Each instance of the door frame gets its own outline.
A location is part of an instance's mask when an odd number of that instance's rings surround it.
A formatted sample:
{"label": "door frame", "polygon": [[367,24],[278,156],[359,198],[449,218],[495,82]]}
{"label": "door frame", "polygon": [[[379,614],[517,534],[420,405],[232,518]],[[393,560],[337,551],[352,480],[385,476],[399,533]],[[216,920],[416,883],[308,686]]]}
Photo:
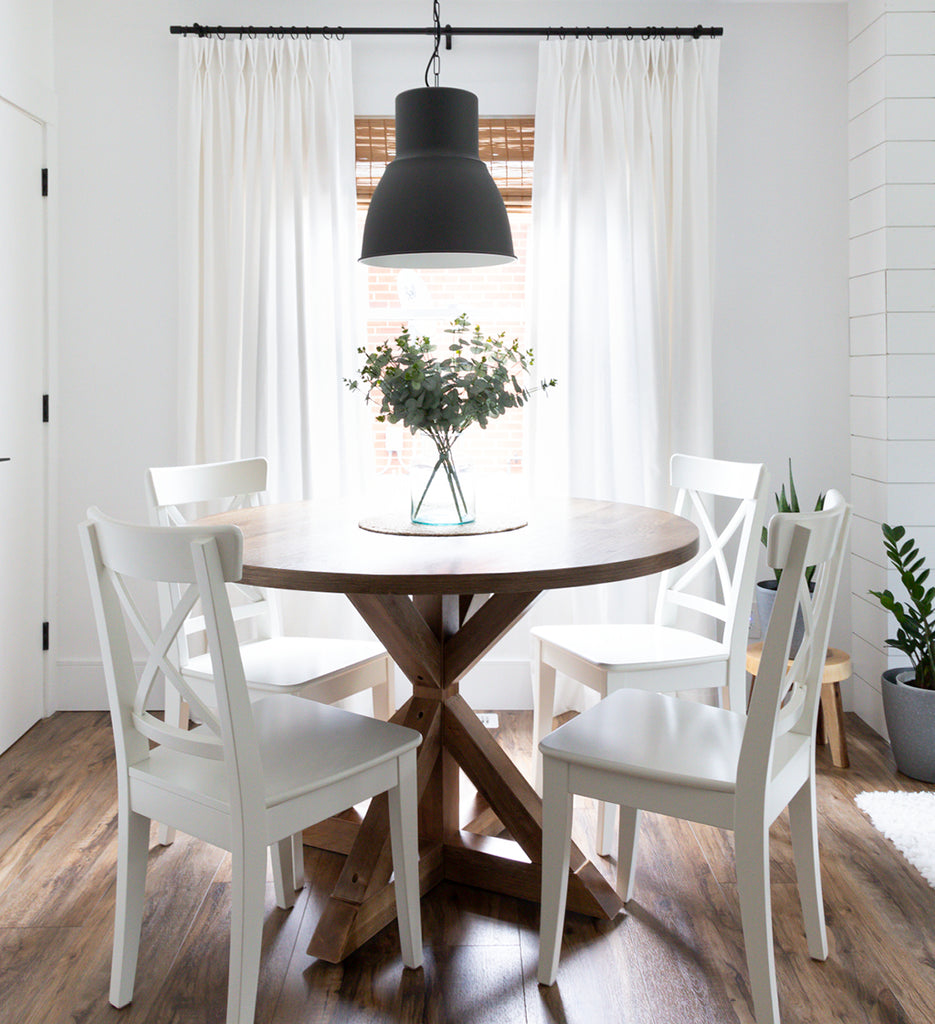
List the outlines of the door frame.
{"label": "door frame", "polygon": [[[12,107],[39,124],[42,130],[43,166],[49,169],[50,192],[43,205],[44,281],[44,318],[42,364],[43,392],[50,395],[50,421],[45,432],[42,455],[44,488],[43,529],[46,550],[43,580],[43,618],[50,623],[50,642],[43,658],[43,718],[58,710],[57,645],[57,629],[52,613],[57,604],[57,534],[56,519],[51,513],[57,506],[57,474],[58,432],[55,399],[58,382],[58,255],[55,241],[58,236],[58,179],[57,138],[58,106],[56,94],[37,81],[6,68],[0,68],[0,102]],[[37,189],[40,184],[37,169]]]}

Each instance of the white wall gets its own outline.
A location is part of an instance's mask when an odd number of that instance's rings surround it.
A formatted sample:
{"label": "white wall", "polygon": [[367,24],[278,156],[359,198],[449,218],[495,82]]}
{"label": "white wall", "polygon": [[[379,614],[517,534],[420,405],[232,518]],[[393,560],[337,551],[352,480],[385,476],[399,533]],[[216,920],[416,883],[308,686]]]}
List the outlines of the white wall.
{"label": "white wall", "polygon": [[[167,30],[172,23],[427,24],[431,8],[427,0],[348,3],[344,0],[171,2],[104,0],[55,0],[56,75],[60,97],[61,218],[60,392],[56,405],[60,447],[58,528],[61,583],[57,623],[61,707],[78,707],[102,701],[95,639],[74,527],[92,502],[114,514],[143,519],[143,470],[175,459],[176,223],[175,141],[177,41]],[[705,4],[446,0],[441,17],[452,24],[696,24],[722,24],[719,172],[715,451],[721,456],[765,460],[777,477],[791,454],[803,497],[831,485],[846,490],[849,478],[847,351],[846,8],[841,4]],[[442,82],[477,91],[482,115],[534,112],[537,40],[456,39],[453,52],[442,52]],[[361,114],[390,114],[396,91],[419,85],[429,52],[428,39],[380,39],[354,38],[355,99]],[[515,659],[506,707],[530,701],[524,667],[526,637],[520,628],[498,650],[498,658]],[[846,601],[835,624],[835,635],[850,636]],[[492,703],[481,688],[472,699],[481,707]]]}
{"label": "white wall", "polygon": [[0,0],[0,95],[8,96],[12,86],[18,92],[26,88],[51,92],[53,88],[53,0]]}
{"label": "white wall", "polygon": [[880,523],[903,524],[930,565],[935,554],[935,474],[931,463],[935,450],[935,179],[932,172],[935,149],[935,2],[864,0],[850,4],[850,256],[852,488],[859,499],[852,542],[854,706],[860,715],[886,736],[880,674],[889,667],[905,667],[906,656],[885,646],[885,637],[895,635],[896,623],[868,592],[889,587],[902,599],[905,592],[884,554]]}

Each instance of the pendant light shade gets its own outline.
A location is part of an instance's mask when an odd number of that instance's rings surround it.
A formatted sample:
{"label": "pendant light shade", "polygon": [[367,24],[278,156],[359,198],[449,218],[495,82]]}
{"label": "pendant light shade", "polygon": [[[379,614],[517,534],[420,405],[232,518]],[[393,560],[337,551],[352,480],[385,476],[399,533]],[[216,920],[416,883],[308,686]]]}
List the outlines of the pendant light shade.
{"label": "pendant light shade", "polygon": [[476,95],[465,90],[441,87],[406,90],[395,98],[397,156],[386,169],[373,194],[363,232],[361,264],[398,268],[476,267],[508,263],[515,259],[509,222],[503,200],[487,168],[478,155],[478,103]]}

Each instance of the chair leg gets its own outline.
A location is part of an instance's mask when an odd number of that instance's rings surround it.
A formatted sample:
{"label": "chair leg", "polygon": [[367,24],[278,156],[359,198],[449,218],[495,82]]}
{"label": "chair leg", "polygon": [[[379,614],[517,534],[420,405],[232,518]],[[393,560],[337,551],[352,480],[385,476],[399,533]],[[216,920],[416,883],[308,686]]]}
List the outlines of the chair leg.
{"label": "chair leg", "polygon": [[567,765],[552,758],[545,758],[543,769],[543,823],[542,846],[540,937],[538,976],[539,984],[552,985],[556,979],[567,896],[573,804],[573,794],[569,792]]}
{"label": "chair leg", "polygon": [[769,885],[769,835],[765,821],[761,818],[746,822],[738,821],[735,830],[736,871],[743,932],[753,1003],[754,1014],[757,1024],[780,1024],[775,971]]}
{"label": "chair leg", "polygon": [[295,890],[298,891],[302,889],[305,883],[304,852],[303,835],[301,831],[292,836],[292,853],[293,885]]}
{"label": "chair leg", "polygon": [[136,971],[145,898],[145,881],[148,858],[150,819],[131,811],[121,812],[119,820],[115,923],[109,1000],[117,1009],[128,1004],[132,999]]}
{"label": "chair leg", "polygon": [[617,816],[617,806],[613,804],[607,804],[602,801],[598,801],[597,808],[597,823],[595,841],[597,851],[600,856],[610,856],[614,848],[614,829]]}
{"label": "chair leg", "polygon": [[533,759],[535,774],[534,785],[537,792],[542,794],[542,782],[543,760],[538,745],[541,740],[552,731],[556,678],[556,669],[542,660],[541,641],[534,636],[532,643],[531,659],[533,704]]}
{"label": "chair leg", "polygon": [[619,806],[619,823],[616,890],[625,904],[632,898],[637,858],[641,811],[637,808]]}
{"label": "chair leg", "polygon": [[231,1024],[254,1024],[264,916],[266,849],[256,837],[246,837],[232,856],[230,961],[226,1023]]}
{"label": "chair leg", "polygon": [[825,732],[829,742],[833,764],[839,768],[849,768],[849,761],[846,738],[844,727],[843,710],[839,682],[822,684],[821,693],[821,706],[825,727]]}
{"label": "chair leg", "polygon": [[387,654],[385,661],[385,681],[372,688],[371,693],[373,716],[379,720],[388,721],[396,711],[395,698],[395,671],[393,663]]}
{"label": "chair leg", "polygon": [[828,955],[828,948],[823,905],[818,843],[815,785],[813,775],[789,803],[791,836],[797,881],[809,953],[814,960],[826,960]]}
{"label": "chair leg", "polygon": [[416,794],[416,756],[414,750],[399,758],[399,781],[397,786],[388,792],[389,817],[397,913],[403,962],[408,968],[419,968],[423,962],[419,874],[417,805]]}
{"label": "chair leg", "polygon": [[[164,705],[164,720],[171,724],[177,724],[180,729],[184,730],[188,728],[190,715],[189,705],[181,696],[174,686],[166,683]],[[171,845],[175,838],[176,829],[160,823],[157,829],[157,839],[160,845]]]}
{"label": "chair leg", "polygon": [[281,909],[289,909],[295,904],[294,868],[294,856],[293,837],[289,836],[268,847],[273,877],[276,905]]}

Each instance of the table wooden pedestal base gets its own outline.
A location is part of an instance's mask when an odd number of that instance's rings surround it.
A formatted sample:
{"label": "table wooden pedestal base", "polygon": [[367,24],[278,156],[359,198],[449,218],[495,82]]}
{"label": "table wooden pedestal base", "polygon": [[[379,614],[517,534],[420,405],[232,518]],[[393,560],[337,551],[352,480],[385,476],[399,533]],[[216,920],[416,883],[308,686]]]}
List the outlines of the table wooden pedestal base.
{"label": "table wooden pedestal base", "polygon": [[[542,800],[458,693],[458,681],[526,611],[539,594],[494,594],[478,606],[470,595],[447,596],[347,595],[413,685],[413,695],[392,720],[421,732],[423,739],[417,756],[420,842],[420,889],[424,894],[444,879],[538,902],[540,895]],[[373,799],[360,825],[333,823],[333,837],[350,843],[347,859],[308,948],[309,954],[334,964],[340,961],[396,918],[386,795]],[[608,882],[573,843],[568,894],[568,909],[596,917],[611,919],[622,909],[622,902]],[[487,837],[462,830],[459,818],[458,770],[463,770],[512,838]]]}

